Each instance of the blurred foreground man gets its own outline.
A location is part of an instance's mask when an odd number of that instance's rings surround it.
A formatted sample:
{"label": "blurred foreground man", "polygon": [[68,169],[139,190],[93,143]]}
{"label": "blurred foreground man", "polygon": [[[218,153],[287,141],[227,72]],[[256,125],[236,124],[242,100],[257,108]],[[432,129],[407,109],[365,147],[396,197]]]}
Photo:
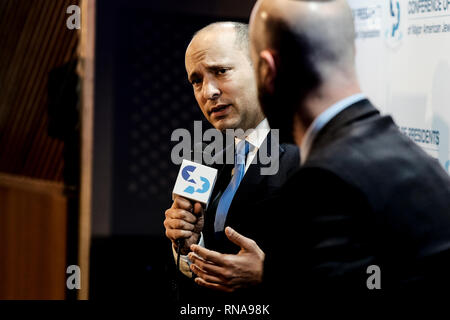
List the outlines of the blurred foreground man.
{"label": "blurred foreground man", "polygon": [[[166,211],[166,218],[164,222],[167,237],[173,242],[174,252],[177,248],[177,240],[181,238],[183,245],[182,249],[181,270],[186,276],[195,278],[195,284],[185,276],[184,281],[182,300],[202,304],[210,302],[238,301],[258,300],[262,293],[263,267],[267,243],[273,240],[274,236],[271,225],[275,217],[263,214],[264,201],[274,196],[287,179],[288,175],[299,167],[299,149],[293,145],[276,145],[278,156],[271,159],[279,163],[279,171],[272,175],[261,175],[262,164],[259,160],[261,148],[264,144],[269,145],[273,136],[270,128],[260,108],[258,100],[255,78],[249,53],[248,26],[240,23],[225,22],[211,24],[196,33],[186,51],[185,61],[188,78],[193,87],[196,99],[206,119],[218,130],[223,131],[227,129],[257,129],[244,137],[236,138],[232,146],[245,160],[245,164],[227,164],[218,167],[219,173],[208,208],[205,213],[200,203],[192,203],[181,196],[175,199],[171,208]],[[198,285],[207,289],[200,290]]]}
{"label": "blurred foreground man", "polygon": [[[298,299],[301,293],[339,296],[340,293],[384,293],[417,291],[426,295],[436,288],[448,289],[450,250],[450,178],[438,163],[398,130],[391,117],[381,115],[360,90],[355,71],[354,27],[351,10],[345,0],[320,1],[316,0],[259,0],[253,9],[250,25],[251,53],[256,74],[261,105],[271,126],[287,129],[290,134],[286,137],[301,147],[301,167],[289,180],[282,192],[284,198],[272,207],[273,215],[286,216],[275,228],[285,230],[285,237],[280,237],[274,254],[266,256],[266,272],[278,276],[276,295]],[[296,212],[283,208],[285,204],[296,200],[301,193],[302,199]],[[299,261],[293,268],[292,257]]]}

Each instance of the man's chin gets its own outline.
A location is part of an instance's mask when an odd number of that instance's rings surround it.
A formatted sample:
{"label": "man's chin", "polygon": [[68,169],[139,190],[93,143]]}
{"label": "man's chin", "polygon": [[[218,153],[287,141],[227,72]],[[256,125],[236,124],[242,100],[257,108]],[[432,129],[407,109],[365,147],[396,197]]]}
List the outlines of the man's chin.
{"label": "man's chin", "polygon": [[223,132],[228,129],[233,129],[233,130],[237,128],[239,123],[237,123],[239,122],[235,119],[224,118],[224,119],[217,120],[213,125],[216,129]]}

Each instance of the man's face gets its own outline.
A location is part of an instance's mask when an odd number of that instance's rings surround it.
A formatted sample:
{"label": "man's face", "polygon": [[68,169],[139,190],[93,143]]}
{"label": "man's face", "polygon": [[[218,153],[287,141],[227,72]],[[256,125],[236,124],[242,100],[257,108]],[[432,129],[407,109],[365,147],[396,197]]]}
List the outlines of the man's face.
{"label": "man's face", "polygon": [[235,44],[235,33],[233,27],[220,27],[202,32],[196,36],[187,49],[185,61],[188,78],[193,87],[196,99],[206,119],[218,130],[233,129],[239,128],[245,130],[256,127],[264,117],[259,107],[254,72],[247,54]]}

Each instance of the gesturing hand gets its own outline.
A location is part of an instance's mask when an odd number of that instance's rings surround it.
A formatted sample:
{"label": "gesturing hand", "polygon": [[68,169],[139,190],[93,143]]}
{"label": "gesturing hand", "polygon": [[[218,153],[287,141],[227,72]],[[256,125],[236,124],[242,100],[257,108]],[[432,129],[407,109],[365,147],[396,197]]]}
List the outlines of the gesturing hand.
{"label": "gesturing hand", "polygon": [[263,265],[265,254],[253,240],[243,236],[228,226],[225,230],[227,238],[241,248],[239,254],[224,254],[201,247],[197,245],[190,245],[193,252],[189,253],[189,258],[192,262],[191,266],[191,270],[198,276],[195,280],[198,285],[227,292],[232,292],[239,288],[257,284],[262,281],[263,271]]}

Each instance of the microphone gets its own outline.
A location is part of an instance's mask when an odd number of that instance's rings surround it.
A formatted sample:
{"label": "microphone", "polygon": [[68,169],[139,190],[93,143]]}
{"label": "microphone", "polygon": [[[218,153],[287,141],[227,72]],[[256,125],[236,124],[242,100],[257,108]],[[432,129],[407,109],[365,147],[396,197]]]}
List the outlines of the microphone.
{"label": "microphone", "polygon": [[[208,166],[185,159],[183,159],[175,184],[173,191],[173,200],[177,194],[178,195],[193,201],[201,203],[207,209],[210,199],[217,177],[218,170]],[[198,159],[201,161],[205,144],[200,145],[196,144],[191,154],[194,155],[194,159]],[[179,239],[176,241],[178,250],[183,246],[184,239]]]}
{"label": "microphone", "polygon": [[202,203],[207,208],[216,180],[218,170],[214,168],[201,164],[200,164],[184,159],[181,165],[175,184],[173,191],[173,198],[177,195],[184,197],[193,201]]}

